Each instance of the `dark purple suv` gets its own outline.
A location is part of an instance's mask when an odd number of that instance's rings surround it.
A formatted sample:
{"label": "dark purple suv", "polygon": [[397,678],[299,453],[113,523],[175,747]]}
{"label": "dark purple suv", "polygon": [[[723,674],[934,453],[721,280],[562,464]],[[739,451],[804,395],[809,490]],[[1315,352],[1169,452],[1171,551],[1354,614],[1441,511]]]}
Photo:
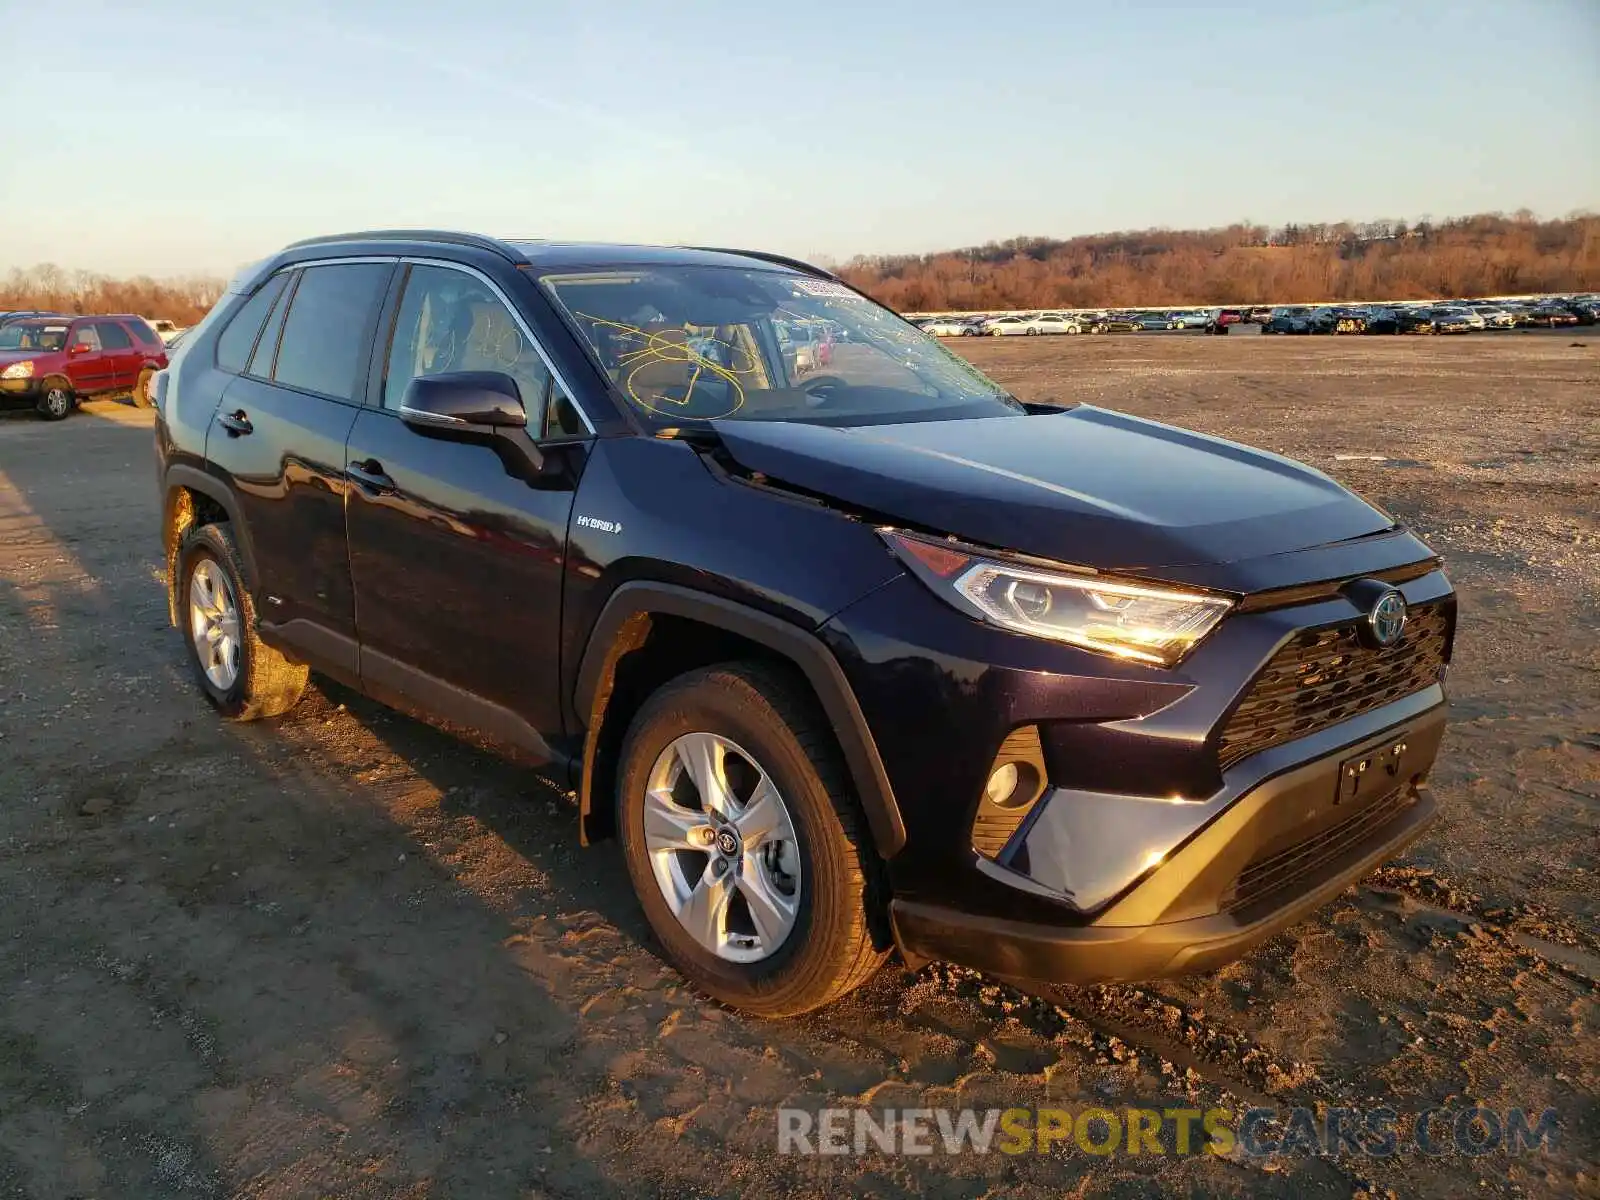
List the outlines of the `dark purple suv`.
{"label": "dark purple suv", "polygon": [[229,718],[273,717],[295,704],[313,669],[418,715],[472,728],[539,761],[577,788],[582,839],[617,838],[648,920],[671,961],[709,994],[758,1014],[797,1014],[861,984],[896,948],[908,963],[944,958],[1022,980],[1134,980],[1218,966],[1303,916],[1413,840],[1435,815],[1425,783],[1442,735],[1456,599],[1437,559],[1415,536],[1318,472],[1278,456],[1091,406],[1024,405],[951,352],[824,271],[777,256],[729,250],[516,242],[441,232],[376,232],[297,243],[239,278],[157,381],[157,442],[172,609],[205,696]]}

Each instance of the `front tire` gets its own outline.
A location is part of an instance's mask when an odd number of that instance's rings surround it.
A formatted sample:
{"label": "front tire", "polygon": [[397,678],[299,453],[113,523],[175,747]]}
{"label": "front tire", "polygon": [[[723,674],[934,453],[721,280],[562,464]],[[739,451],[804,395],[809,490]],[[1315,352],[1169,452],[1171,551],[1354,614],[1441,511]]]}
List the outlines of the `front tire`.
{"label": "front tire", "polygon": [[230,528],[225,524],[210,524],[190,529],[179,549],[176,567],[176,608],[197,680],[208,701],[226,718],[243,721],[282,715],[296,704],[308,683],[309,667],[290,661],[258,638],[253,600],[243,578],[238,551]]}
{"label": "front tire", "polygon": [[878,882],[881,870],[829,726],[805,688],[787,672],[764,663],[736,662],[693,671],[664,686],[641,708],[626,737],[618,770],[617,825],[625,861],[646,918],[669,959],[693,985],[726,1004],[766,1018],[796,1015],[830,1004],[872,977],[888,954],[873,928],[883,905]]}
{"label": "front tire", "polygon": [[70,385],[63,380],[56,379],[46,381],[37,404],[37,410],[46,420],[59,421],[69,415],[75,405],[76,397]]}

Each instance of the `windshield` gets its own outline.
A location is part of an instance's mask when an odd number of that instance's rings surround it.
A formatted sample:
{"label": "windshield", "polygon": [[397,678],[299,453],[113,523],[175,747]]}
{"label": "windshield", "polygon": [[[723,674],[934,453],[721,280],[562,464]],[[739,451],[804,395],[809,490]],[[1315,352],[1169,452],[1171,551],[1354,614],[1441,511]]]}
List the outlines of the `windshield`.
{"label": "windshield", "polygon": [[654,266],[646,268],[546,275],[541,284],[582,333],[596,362],[643,420],[658,428],[718,419],[787,420],[849,425],[1023,414],[1021,405],[962,359],[901,318],[835,281],[769,270],[706,266]]}
{"label": "windshield", "polygon": [[62,324],[48,326],[18,323],[0,329],[0,350],[24,350],[59,351],[65,344],[67,328]]}

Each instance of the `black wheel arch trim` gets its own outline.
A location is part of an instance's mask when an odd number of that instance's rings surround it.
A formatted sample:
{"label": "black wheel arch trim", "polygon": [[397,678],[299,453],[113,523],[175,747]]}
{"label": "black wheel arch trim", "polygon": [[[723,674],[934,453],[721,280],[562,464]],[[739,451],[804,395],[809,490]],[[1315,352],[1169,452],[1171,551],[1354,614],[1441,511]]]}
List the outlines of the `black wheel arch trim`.
{"label": "black wheel arch trim", "polygon": [[203,494],[216,503],[227,513],[245,577],[246,586],[254,593],[259,582],[249,529],[240,517],[240,509],[236,499],[226,485],[213,475],[193,466],[175,463],[167,468],[163,482],[163,529],[170,523],[175,494],[180,487]]}
{"label": "black wheel arch trim", "polygon": [[617,662],[639,642],[629,632],[640,627],[639,619],[656,614],[683,617],[728,630],[779,654],[801,670],[822,706],[838,740],[879,856],[889,860],[905,846],[906,832],[895,796],[865,717],[838,662],[818,637],[794,624],[735,601],[675,585],[648,581],[633,581],[620,585],[610,596],[592,628],[578,671],[574,704],[587,726],[579,791],[580,827],[586,845],[589,833],[595,749]]}

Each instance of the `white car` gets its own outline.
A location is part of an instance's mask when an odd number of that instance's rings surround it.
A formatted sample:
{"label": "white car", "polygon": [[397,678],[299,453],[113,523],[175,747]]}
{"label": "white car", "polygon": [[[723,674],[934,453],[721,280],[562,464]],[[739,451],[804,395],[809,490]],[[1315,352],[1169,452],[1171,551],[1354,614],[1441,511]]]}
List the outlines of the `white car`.
{"label": "white car", "polygon": [[1434,309],[1435,313],[1445,313],[1465,319],[1471,329],[1479,332],[1489,327],[1485,315],[1473,309],[1462,306],[1450,306],[1439,306]]}
{"label": "white car", "polygon": [[1083,327],[1075,317],[1063,313],[1045,312],[1037,315],[1028,322],[1030,332],[1042,334],[1076,334],[1081,332]]}
{"label": "white car", "polygon": [[988,336],[999,336],[1022,335],[1038,332],[1031,327],[1034,318],[1027,316],[1011,314],[992,318],[983,325],[983,333]]}
{"label": "white car", "polygon": [[151,318],[146,321],[155,331],[163,343],[167,343],[184,330],[178,326],[173,321],[166,319],[157,319]]}
{"label": "white car", "polygon": [[921,322],[920,327],[925,333],[935,337],[954,337],[964,335],[967,331],[968,325],[966,320],[955,318],[939,318]]}

